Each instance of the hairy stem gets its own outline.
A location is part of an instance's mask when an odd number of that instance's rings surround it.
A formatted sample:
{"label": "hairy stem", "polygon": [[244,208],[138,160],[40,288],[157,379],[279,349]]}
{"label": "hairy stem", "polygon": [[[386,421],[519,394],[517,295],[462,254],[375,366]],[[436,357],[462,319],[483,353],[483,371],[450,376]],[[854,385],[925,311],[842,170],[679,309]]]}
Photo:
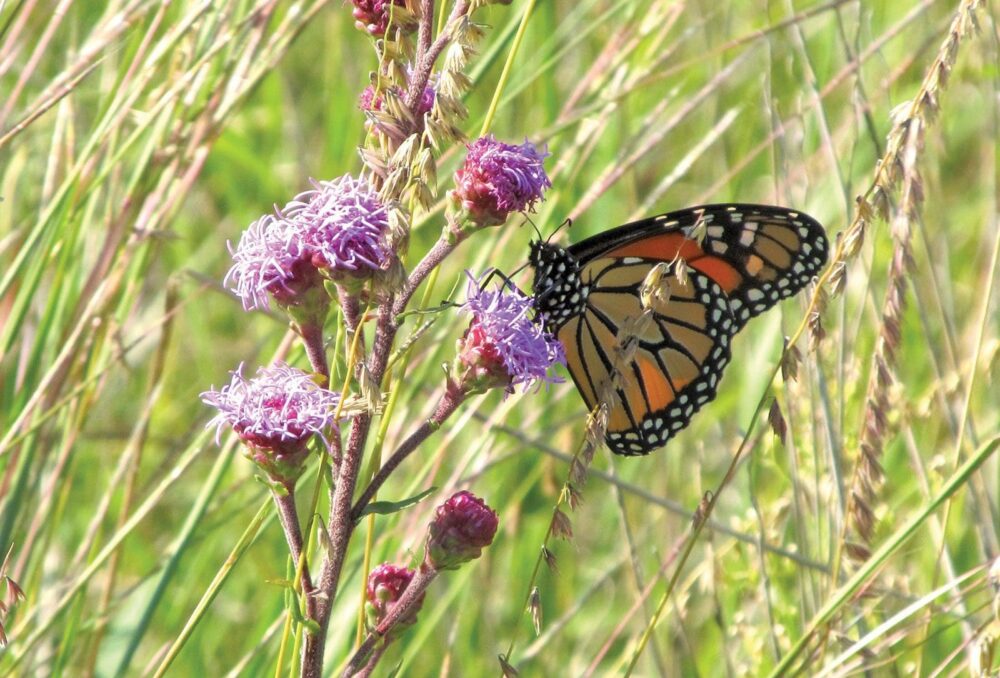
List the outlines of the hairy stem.
{"label": "hairy stem", "polygon": [[443,50],[451,40],[450,28],[452,23],[459,18],[468,13],[470,6],[469,0],[459,0],[454,7],[444,31],[429,46],[426,50],[422,50],[416,65],[415,72],[405,99],[406,106],[412,110],[422,94],[428,82],[435,63]]}
{"label": "hairy stem", "polygon": [[434,17],[434,0],[421,0],[421,12],[418,41],[418,53],[417,60],[419,61],[431,46]]}
{"label": "hairy stem", "polygon": [[298,332],[302,339],[312,370],[329,379],[329,368],[326,353],[322,323],[303,323],[297,327]]}
{"label": "hairy stem", "polygon": [[398,316],[405,310],[412,296],[423,281],[457,246],[463,238],[449,226],[434,245],[414,268],[405,282],[402,289],[399,293],[393,306],[393,313]]}
{"label": "hairy stem", "polygon": [[[307,633],[302,663],[302,678],[321,678],[323,657],[330,616],[335,599],[340,576],[347,553],[349,543],[355,524],[351,514],[351,504],[373,415],[367,411],[354,418],[334,485],[331,491],[329,524],[330,528],[330,551],[324,562],[318,585],[318,595],[319,599],[317,621],[319,628],[316,633]],[[373,349],[368,361],[368,369],[374,382],[380,384],[391,350],[398,325],[394,322],[392,297],[388,296],[380,301]]]}
{"label": "hairy stem", "polygon": [[432,434],[436,431],[447,418],[452,415],[469,394],[453,383],[449,383],[445,393],[439,402],[434,414],[403,441],[381,467],[354,506],[351,512],[352,520],[357,521],[360,517],[362,512],[375,495],[381,486],[402,462],[414,451]]}
{"label": "hairy stem", "polygon": [[[275,490],[271,492],[277,511],[293,561],[298,565],[303,552],[304,541],[300,526],[295,501],[293,487],[287,487],[285,494]],[[307,565],[303,565],[301,579],[302,590],[308,595],[314,590]]]}

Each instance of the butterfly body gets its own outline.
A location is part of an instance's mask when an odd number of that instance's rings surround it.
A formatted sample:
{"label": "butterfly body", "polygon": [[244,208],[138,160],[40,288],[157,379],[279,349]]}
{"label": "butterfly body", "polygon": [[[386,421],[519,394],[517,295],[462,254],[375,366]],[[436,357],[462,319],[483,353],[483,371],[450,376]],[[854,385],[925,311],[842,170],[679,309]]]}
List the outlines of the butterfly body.
{"label": "butterfly body", "polygon": [[[688,424],[694,413],[715,396],[717,384],[730,358],[731,339],[748,320],[804,287],[825,263],[828,245],[822,228],[814,219],[794,210],[763,205],[723,204],[697,207],[664,214],[621,226],[565,248],[549,243],[533,242],[529,262],[535,270],[533,286],[537,311],[546,328],[564,344],[570,374],[588,407],[607,401],[610,409],[605,441],[616,454],[643,455],[661,446]],[[662,294],[643,301],[643,283],[659,263]]]}

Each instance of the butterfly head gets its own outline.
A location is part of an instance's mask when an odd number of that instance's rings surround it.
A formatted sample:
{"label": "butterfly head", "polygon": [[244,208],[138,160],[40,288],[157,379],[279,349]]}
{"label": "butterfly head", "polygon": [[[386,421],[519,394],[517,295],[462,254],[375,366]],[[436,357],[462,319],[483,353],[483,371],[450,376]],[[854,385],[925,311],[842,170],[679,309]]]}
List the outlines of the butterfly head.
{"label": "butterfly head", "polygon": [[568,251],[557,245],[541,241],[533,241],[531,245],[529,263],[535,271],[533,289],[536,307],[548,330],[554,331],[571,318],[583,312],[589,288],[581,281],[579,261]]}

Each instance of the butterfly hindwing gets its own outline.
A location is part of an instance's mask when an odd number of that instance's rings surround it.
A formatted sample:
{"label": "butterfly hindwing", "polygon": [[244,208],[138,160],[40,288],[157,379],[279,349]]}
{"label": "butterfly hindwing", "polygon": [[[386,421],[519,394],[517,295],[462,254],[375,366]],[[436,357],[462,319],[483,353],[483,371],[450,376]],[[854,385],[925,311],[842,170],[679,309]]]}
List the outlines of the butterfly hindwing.
{"label": "butterfly hindwing", "polygon": [[643,261],[627,263],[620,259],[600,258],[583,267],[582,278],[589,288],[587,309],[559,332],[565,346],[572,339],[583,350],[567,352],[567,364],[588,406],[593,407],[599,401],[603,382],[611,385],[606,443],[618,454],[641,456],[661,446],[687,424],[694,413],[714,397],[718,380],[730,357],[730,341],[735,326],[726,296],[710,278],[684,264],[686,276],[676,276],[672,266],[663,277],[666,295],[653,301],[649,317],[635,327],[634,344],[615,360],[624,338],[620,329],[634,327],[643,309],[634,290],[642,283],[651,268]]}
{"label": "butterfly hindwing", "polygon": [[[717,383],[730,358],[730,338],[751,318],[801,289],[826,262],[827,243],[821,226],[808,215],[778,207],[733,204],[704,206],[668,213],[616,228],[566,248],[546,243],[532,243],[535,300],[544,325],[564,343],[569,371],[588,408],[603,400],[610,405],[606,441],[617,454],[643,455],[661,446],[688,424],[693,414],[715,396]],[[639,291],[651,270],[660,262],[668,265],[661,279],[667,294],[652,301],[651,312],[643,323],[636,320],[643,312]]]}

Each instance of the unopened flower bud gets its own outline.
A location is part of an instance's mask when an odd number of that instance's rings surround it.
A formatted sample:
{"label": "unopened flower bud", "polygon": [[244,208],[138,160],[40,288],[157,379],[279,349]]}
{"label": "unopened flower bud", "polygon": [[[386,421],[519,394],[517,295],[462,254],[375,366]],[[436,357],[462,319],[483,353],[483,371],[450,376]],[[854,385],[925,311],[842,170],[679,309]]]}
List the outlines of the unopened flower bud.
{"label": "unopened flower bud", "polygon": [[[409,568],[383,563],[373,569],[369,575],[366,590],[366,614],[370,628],[375,628],[386,618],[393,606],[400,598],[414,576],[415,571]],[[413,609],[393,626],[393,631],[396,632],[415,623],[416,618],[424,599],[424,593],[419,598]]]}
{"label": "unopened flower bud", "polygon": [[468,491],[460,491],[436,509],[435,516],[429,527],[426,545],[425,563],[436,570],[456,569],[464,563],[476,559],[481,555],[482,549],[492,543],[498,527],[498,518],[496,513],[480,499]]}

